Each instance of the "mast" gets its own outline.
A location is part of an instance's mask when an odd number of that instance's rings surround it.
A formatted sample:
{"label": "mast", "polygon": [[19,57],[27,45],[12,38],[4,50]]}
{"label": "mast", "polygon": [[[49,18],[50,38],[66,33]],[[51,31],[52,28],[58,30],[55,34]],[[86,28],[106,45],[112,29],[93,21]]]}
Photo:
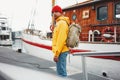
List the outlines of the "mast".
{"label": "mast", "polygon": [[55,0],[52,0],[52,8],[55,4]]}
{"label": "mast", "polygon": [[35,6],[34,6],[32,11],[31,14],[32,12],[31,19],[29,21],[28,25],[28,29],[35,29],[34,22],[36,13],[38,0],[35,1]]}
{"label": "mast", "polygon": [[[52,16],[52,24],[50,26],[50,30],[53,31],[54,29],[54,16]],[[55,0],[52,0],[52,9],[55,4]]]}

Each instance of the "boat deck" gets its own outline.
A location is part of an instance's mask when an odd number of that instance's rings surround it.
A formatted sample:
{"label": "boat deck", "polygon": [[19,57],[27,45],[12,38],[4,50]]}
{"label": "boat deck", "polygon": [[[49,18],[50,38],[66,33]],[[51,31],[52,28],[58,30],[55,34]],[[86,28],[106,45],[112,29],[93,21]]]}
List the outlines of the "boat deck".
{"label": "boat deck", "polygon": [[[42,79],[46,80],[50,79],[48,80],[85,80],[83,79],[82,70],[76,69],[68,65],[67,68],[68,66],[68,77],[66,78],[62,78],[56,75],[55,67],[55,63],[51,61],[50,61],[40,58],[26,54],[17,52],[9,48],[0,47],[0,80],[44,80]],[[111,80],[105,77],[99,76],[98,76],[94,74],[88,73],[88,79],[91,80]]]}

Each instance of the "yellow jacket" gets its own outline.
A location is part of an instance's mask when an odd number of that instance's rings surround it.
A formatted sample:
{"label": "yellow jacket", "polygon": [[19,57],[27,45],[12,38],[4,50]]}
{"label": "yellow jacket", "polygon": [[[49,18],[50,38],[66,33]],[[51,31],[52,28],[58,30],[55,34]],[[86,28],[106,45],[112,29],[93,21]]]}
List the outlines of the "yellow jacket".
{"label": "yellow jacket", "polygon": [[66,45],[66,41],[68,33],[68,24],[70,24],[70,21],[68,17],[60,16],[61,17],[57,18],[56,23],[56,25],[53,32],[52,45],[52,50],[54,54],[55,57],[59,57],[60,53],[63,52],[69,51],[69,49]]}

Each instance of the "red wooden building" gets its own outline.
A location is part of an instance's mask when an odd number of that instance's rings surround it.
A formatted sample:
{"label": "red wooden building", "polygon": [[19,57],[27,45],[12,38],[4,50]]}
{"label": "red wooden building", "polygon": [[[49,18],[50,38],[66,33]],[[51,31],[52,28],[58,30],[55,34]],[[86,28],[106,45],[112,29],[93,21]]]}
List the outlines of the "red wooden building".
{"label": "red wooden building", "polygon": [[69,17],[71,21],[71,23],[76,23],[80,25],[81,26],[80,41],[83,42],[90,42],[91,44],[91,42],[95,43],[93,42],[104,43],[118,43],[116,44],[120,43],[120,0],[88,0],[88,1],[81,3],[76,4],[63,9],[63,13],[64,15]]}

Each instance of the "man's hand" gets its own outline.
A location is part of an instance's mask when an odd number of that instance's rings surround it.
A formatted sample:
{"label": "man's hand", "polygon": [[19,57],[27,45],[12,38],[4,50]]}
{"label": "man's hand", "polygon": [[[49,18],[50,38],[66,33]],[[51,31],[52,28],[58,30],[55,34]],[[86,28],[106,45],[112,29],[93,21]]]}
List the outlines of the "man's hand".
{"label": "man's hand", "polygon": [[58,57],[54,57],[54,62],[58,62]]}

